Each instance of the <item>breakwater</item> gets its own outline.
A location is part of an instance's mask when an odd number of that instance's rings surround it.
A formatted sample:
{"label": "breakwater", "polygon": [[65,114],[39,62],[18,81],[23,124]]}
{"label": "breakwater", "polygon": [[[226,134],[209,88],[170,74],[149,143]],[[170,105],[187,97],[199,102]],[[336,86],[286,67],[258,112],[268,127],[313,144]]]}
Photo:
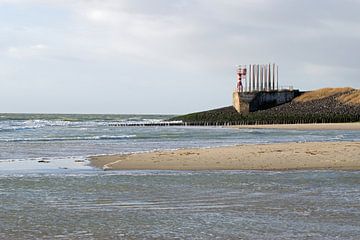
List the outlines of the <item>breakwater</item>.
{"label": "breakwater", "polygon": [[207,111],[189,114],[172,118],[169,120],[180,120],[184,122],[188,125],[243,125],[266,124],[290,124],[313,123],[329,123],[352,122],[356,122],[360,121],[360,104],[348,104],[340,101],[341,97],[358,91],[353,89],[345,92],[335,93],[329,96],[308,101],[297,101],[296,98],[292,101],[288,103],[268,109],[248,113],[250,114],[239,114],[233,106],[226,107]]}

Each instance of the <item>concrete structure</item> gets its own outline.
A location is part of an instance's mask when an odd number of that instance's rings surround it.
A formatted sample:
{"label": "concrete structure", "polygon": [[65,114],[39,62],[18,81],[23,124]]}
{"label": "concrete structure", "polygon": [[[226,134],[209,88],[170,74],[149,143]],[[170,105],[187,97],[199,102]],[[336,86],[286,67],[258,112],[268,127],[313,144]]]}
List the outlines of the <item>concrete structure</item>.
{"label": "concrete structure", "polygon": [[233,92],[233,106],[236,110],[237,112],[242,113],[249,113],[250,111],[250,107],[249,109],[250,104],[246,101],[245,102],[245,98],[243,98],[244,95],[242,93],[238,92]]}
{"label": "concrete structure", "polygon": [[296,97],[300,95],[299,90],[280,90],[282,91],[258,92],[245,92],[247,93],[235,92],[233,94],[233,105],[236,110],[240,113],[246,114],[247,113],[262,110],[283,104],[290,101]]}
{"label": "concrete structure", "polygon": [[[278,66],[275,64],[266,64],[260,65],[258,64],[249,65],[249,79],[247,82],[247,71],[246,67],[240,65],[237,72],[237,87],[233,94],[233,107],[240,113],[246,114],[247,113],[272,107],[283,104],[290,101],[301,94],[299,90],[295,90],[291,87],[284,89],[279,88],[279,81]],[[239,86],[239,81],[243,84],[241,88]]]}

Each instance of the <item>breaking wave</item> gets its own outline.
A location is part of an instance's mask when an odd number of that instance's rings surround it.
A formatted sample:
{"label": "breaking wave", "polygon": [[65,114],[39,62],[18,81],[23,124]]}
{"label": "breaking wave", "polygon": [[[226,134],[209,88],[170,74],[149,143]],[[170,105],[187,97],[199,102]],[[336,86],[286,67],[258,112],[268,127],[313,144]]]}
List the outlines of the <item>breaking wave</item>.
{"label": "breaking wave", "polygon": [[85,136],[65,137],[60,137],[40,138],[26,138],[6,139],[1,139],[0,142],[40,142],[59,141],[72,141],[91,140],[118,140],[125,139],[134,138],[137,136],[135,135],[122,135],[116,136],[106,135],[102,135],[100,136]]}

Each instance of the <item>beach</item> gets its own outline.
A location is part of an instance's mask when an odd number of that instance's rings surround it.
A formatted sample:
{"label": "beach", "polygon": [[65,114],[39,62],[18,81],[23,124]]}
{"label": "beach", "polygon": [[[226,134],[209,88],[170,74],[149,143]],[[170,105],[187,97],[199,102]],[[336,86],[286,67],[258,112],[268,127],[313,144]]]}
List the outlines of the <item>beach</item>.
{"label": "beach", "polygon": [[280,124],[258,125],[240,125],[230,126],[231,128],[246,129],[277,129],[298,130],[360,130],[360,122],[355,122],[353,123],[330,123],[308,124]]}
{"label": "beach", "polygon": [[360,142],[305,142],[303,143],[286,143],[264,144],[255,144],[197,149],[185,149],[170,151],[160,151],[145,153],[128,154],[124,155],[96,156],[90,158],[91,165],[106,170],[303,170],[310,169],[314,170],[321,169],[360,170]]}

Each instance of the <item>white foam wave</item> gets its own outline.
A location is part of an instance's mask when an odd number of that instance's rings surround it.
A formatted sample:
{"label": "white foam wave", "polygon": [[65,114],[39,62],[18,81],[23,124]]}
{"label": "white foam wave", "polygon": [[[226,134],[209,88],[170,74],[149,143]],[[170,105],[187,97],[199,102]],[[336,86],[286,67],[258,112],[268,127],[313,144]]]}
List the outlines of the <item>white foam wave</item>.
{"label": "white foam wave", "polygon": [[59,120],[28,120],[26,121],[5,121],[0,123],[0,132],[16,131],[32,129],[37,129],[49,127],[82,127],[84,128],[88,127],[107,126],[109,122],[101,121],[92,121],[78,122]]}
{"label": "white foam wave", "polygon": [[87,140],[118,140],[131,138],[135,138],[137,136],[135,135],[119,135],[115,136],[109,135],[102,135],[100,136],[84,136],[66,137],[62,137],[42,138],[25,138],[5,139],[1,139],[0,142],[30,142],[53,141],[68,141]]}

